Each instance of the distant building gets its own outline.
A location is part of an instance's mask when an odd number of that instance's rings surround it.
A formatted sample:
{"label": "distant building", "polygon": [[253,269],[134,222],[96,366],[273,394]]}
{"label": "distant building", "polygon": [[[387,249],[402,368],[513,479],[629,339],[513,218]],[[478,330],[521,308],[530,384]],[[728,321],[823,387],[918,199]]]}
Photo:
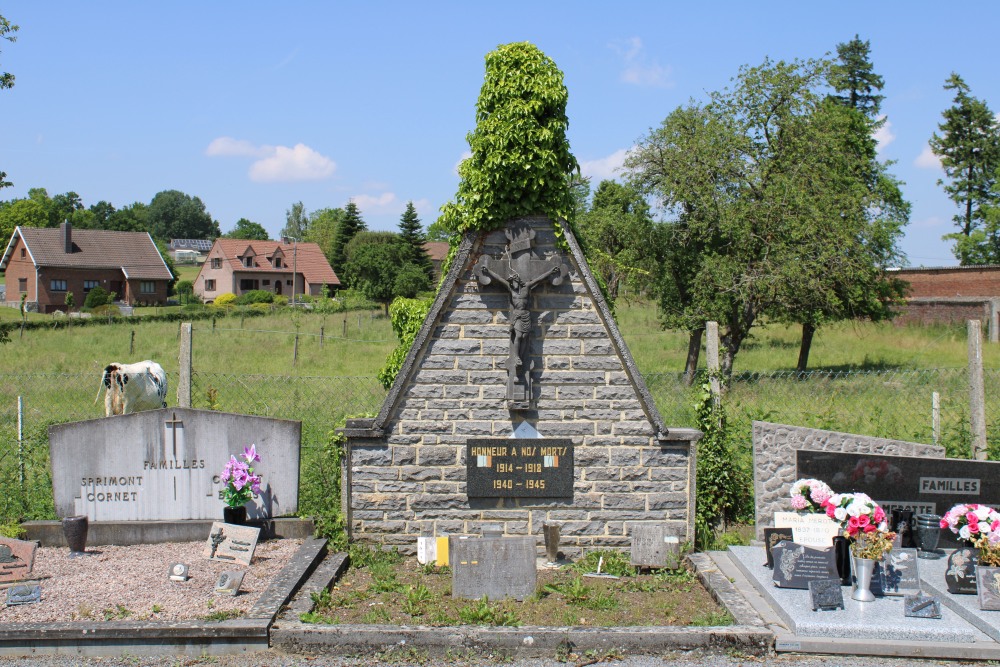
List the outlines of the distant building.
{"label": "distant building", "polygon": [[447,242],[425,242],[423,246],[426,252],[430,258],[433,266],[435,279],[440,281],[443,263],[447,256],[451,245]]}
{"label": "distant building", "polygon": [[208,303],[221,294],[232,293],[239,295],[252,290],[263,290],[286,296],[306,294],[319,297],[325,284],[331,293],[340,288],[340,282],[319,246],[314,243],[284,243],[280,242],[232,239],[216,239],[194,282],[194,293]]}
{"label": "distant building", "polygon": [[181,264],[197,264],[202,263],[213,245],[213,241],[204,239],[172,239],[168,245],[168,251],[176,263]]}
{"label": "distant building", "polygon": [[901,307],[895,321],[900,324],[962,323],[971,319],[979,319],[990,332],[997,332],[1000,307],[1000,265],[973,265],[965,266],[895,269],[892,274],[909,283],[905,306]]}
{"label": "distant building", "polygon": [[0,262],[0,270],[5,273],[6,288],[5,305],[16,307],[20,305],[21,293],[26,295],[26,308],[34,312],[48,313],[65,309],[66,294],[72,291],[77,308],[82,306],[87,293],[96,286],[116,294],[116,299],[127,304],[165,304],[172,275],[149,234],[145,232],[125,232],[105,230],[73,229],[71,223],[65,222],[57,228],[16,227]]}

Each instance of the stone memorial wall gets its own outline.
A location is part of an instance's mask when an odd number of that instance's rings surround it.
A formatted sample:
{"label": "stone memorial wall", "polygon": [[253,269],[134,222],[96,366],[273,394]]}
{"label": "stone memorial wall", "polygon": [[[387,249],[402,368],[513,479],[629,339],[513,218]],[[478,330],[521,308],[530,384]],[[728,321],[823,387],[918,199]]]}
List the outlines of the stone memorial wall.
{"label": "stone memorial wall", "polygon": [[543,523],[561,524],[561,545],[569,552],[586,547],[628,547],[633,522],[671,523],[683,540],[693,540],[693,521],[696,430],[666,428],[569,229],[564,230],[568,250],[558,247],[554,224],[545,218],[526,218],[511,222],[503,231],[466,236],[430,312],[377,418],[348,422],[349,464],[346,468],[345,502],[352,539],[379,542],[414,552],[418,535],[480,534],[484,526],[500,526],[505,536],[541,536]]}

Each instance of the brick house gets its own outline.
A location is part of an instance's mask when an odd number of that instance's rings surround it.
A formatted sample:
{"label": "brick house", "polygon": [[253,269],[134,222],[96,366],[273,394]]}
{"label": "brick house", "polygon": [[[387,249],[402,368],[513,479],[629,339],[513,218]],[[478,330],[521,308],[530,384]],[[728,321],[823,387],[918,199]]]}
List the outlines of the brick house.
{"label": "brick house", "polygon": [[212,302],[218,295],[230,292],[239,295],[251,290],[263,290],[286,296],[306,294],[319,297],[325,284],[332,293],[340,287],[340,282],[319,246],[314,243],[284,243],[272,241],[229,239],[216,239],[194,282],[194,293],[206,302]]}
{"label": "brick house", "polygon": [[920,268],[903,268],[895,271],[895,276],[909,283],[905,305],[899,307],[895,323],[900,325],[913,324],[959,324],[971,319],[980,319],[990,333],[990,339],[996,341],[998,336],[998,315],[1000,311],[1000,265],[971,265],[963,266]]}
{"label": "brick house", "polygon": [[145,232],[125,232],[105,230],[73,229],[71,223],[65,222],[57,228],[16,227],[0,262],[0,271],[5,272],[6,286],[5,306],[19,307],[21,294],[26,294],[26,308],[34,312],[48,313],[65,309],[66,293],[72,292],[77,307],[82,306],[88,292],[97,286],[115,294],[117,300],[129,304],[165,304],[172,275],[150,235]]}
{"label": "brick house", "polygon": [[424,249],[431,261],[434,272],[435,280],[440,280],[442,273],[442,267],[450,249],[450,244],[447,242],[428,241],[423,244]]}

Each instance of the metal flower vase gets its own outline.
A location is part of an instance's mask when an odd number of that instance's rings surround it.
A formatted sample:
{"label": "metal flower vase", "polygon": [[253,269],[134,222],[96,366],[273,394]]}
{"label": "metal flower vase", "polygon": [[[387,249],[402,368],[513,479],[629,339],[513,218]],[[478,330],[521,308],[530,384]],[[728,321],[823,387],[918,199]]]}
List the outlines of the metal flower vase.
{"label": "metal flower vase", "polygon": [[62,526],[65,538],[70,550],[70,557],[75,557],[85,554],[89,524],[88,517],[84,515],[65,517],[62,521]]}
{"label": "metal flower vase", "polygon": [[875,596],[870,589],[871,581],[874,572],[876,560],[854,557],[852,561],[855,580],[854,587],[851,596],[852,599],[862,602],[870,602],[875,600]]}

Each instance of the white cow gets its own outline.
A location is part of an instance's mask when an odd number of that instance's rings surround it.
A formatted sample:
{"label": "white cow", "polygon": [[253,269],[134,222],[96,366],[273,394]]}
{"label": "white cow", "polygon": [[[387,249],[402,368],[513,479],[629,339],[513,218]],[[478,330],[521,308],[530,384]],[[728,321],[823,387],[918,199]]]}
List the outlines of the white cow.
{"label": "white cow", "polygon": [[132,413],[144,410],[166,407],[167,383],[166,373],[158,363],[148,360],[131,364],[111,363],[103,370],[102,383],[97,395],[99,399],[101,391],[106,391],[105,400],[106,416]]}

